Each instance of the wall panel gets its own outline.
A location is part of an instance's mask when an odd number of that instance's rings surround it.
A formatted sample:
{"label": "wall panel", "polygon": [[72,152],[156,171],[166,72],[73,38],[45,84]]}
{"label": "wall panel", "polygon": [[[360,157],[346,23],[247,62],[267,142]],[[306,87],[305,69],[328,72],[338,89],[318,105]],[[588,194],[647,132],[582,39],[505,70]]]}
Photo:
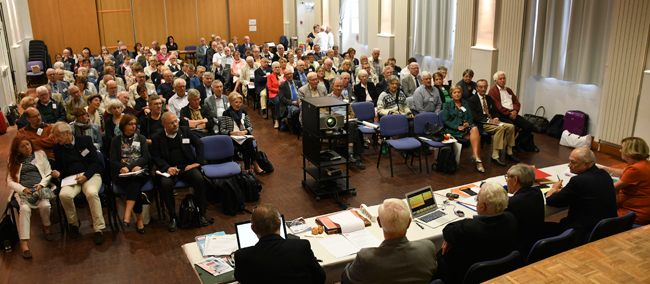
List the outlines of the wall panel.
{"label": "wall panel", "polygon": [[124,41],[131,51],[135,43],[134,41],[133,20],[131,9],[131,0],[97,0],[97,12],[100,29],[100,40],[102,45],[108,46],[110,52],[117,50],[117,41],[120,40]]}
{"label": "wall panel", "polygon": [[75,53],[79,54],[84,47],[88,47],[93,54],[100,54],[100,41],[98,25],[98,20],[96,10],[96,5],[94,0],[73,1],[71,0],[60,0],[60,8],[59,6],[60,15],[75,15],[72,17],[62,16],[62,20],[64,28],[63,39],[65,45],[72,48]]}
{"label": "wall panel", "polygon": [[165,17],[165,7],[162,1],[156,2],[149,0],[132,0],[133,10],[133,15],[135,26],[136,39],[144,46],[151,46],[152,42],[155,40],[162,44],[166,42],[167,35]]}
{"label": "wall panel", "polygon": [[183,50],[185,46],[192,45],[197,45],[198,39],[197,23],[196,18],[197,11],[196,2],[192,0],[165,0],[167,14],[167,28],[169,35],[173,36],[178,46],[179,50]]}
{"label": "wall panel", "polygon": [[[230,42],[230,38],[228,26],[228,17],[227,0],[197,0],[198,10],[198,16],[199,38],[204,37],[209,45],[210,37],[213,34],[226,38],[228,42]],[[239,43],[243,43],[243,37],[239,36]],[[198,41],[192,45],[198,45]],[[236,3],[231,2],[231,6]]]}
{"label": "wall panel", "polygon": [[453,59],[453,70],[452,78],[462,78],[462,73],[467,67],[471,65],[471,46],[473,45],[472,41],[474,32],[473,30],[474,24],[474,1],[470,0],[457,0],[456,16],[455,41]]}
{"label": "wall panel", "polygon": [[52,11],[59,11],[59,0],[50,1],[29,0],[28,4],[32,26],[33,34],[33,39],[44,41],[48,48],[52,61],[54,61],[54,57],[56,53],[61,53],[65,46],[62,33],[62,26],[60,14],[56,13],[52,13]]}
{"label": "wall panel", "polygon": [[[238,36],[241,39],[247,35],[251,38],[251,42],[258,44],[270,41],[278,43],[280,38],[283,34],[283,25],[282,21],[283,5],[282,0],[269,0],[263,1],[247,0],[231,1],[229,7],[230,37]],[[257,23],[257,31],[253,32],[249,31],[249,27],[248,23],[249,19],[256,19]],[[242,7],[246,7],[246,13],[242,13]]]}

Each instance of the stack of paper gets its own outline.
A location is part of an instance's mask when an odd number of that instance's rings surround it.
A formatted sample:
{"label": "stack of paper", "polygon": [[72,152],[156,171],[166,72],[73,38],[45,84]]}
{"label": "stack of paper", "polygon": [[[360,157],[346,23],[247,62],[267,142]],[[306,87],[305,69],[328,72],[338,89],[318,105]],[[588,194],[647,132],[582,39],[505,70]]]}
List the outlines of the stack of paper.
{"label": "stack of paper", "polygon": [[142,168],[141,170],[133,172],[122,173],[118,175],[120,176],[118,177],[123,177],[136,176],[141,174],[145,172],[144,168],[143,170]]}
{"label": "stack of paper", "polygon": [[229,255],[233,252],[238,249],[238,246],[236,236],[234,235],[216,236],[212,235],[206,237],[206,239],[203,251],[203,256],[216,256]]}
{"label": "stack of paper", "polygon": [[338,258],[357,253],[363,248],[378,247],[382,242],[365,229],[363,229],[349,233],[345,233],[342,235],[333,235],[333,236],[320,241],[321,245],[331,253],[334,257]]}
{"label": "stack of paper", "polygon": [[224,231],[220,231],[222,232],[217,232],[210,234],[203,235],[195,237],[197,244],[202,255],[204,255],[203,253],[205,245],[206,240],[208,236],[224,236],[226,235]]}
{"label": "stack of paper", "polygon": [[364,221],[357,217],[350,211],[346,210],[341,213],[330,215],[329,219],[340,226],[342,233],[347,233],[356,231],[364,229],[365,227]]}
{"label": "stack of paper", "polygon": [[231,136],[232,139],[239,144],[243,144],[245,140],[251,138],[251,139],[255,137],[252,135],[242,135],[240,136]]}
{"label": "stack of paper", "polygon": [[214,276],[215,276],[231,271],[235,270],[234,269],[222,259],[218,258],[211,257],[204,260],[197,262],[196,265],[197,265],[206,271]]}

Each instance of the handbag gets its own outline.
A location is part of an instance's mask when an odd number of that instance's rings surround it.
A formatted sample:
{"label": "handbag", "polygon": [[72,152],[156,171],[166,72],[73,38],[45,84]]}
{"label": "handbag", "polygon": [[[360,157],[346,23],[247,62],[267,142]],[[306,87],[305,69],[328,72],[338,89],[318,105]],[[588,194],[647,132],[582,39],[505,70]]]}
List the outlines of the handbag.
{"label": "handbag", "polygon": [[[530,122],[533,126],[532,130],[535,132],[540,133],[546,133],[546,130],[548,126],[549,122],[545,117],[545,109],[542,105],[536,110],[535,114],[525,114],[524,117],[526,120]],[[543,111],[542,115],[538,116],[537,114],[540,109],[544,110]]]}
{"label": "handbag", "polygon": [[11,247],[12,246],[17,243],[19,238],[16,224],[12,220],[10,216],[6,213],[11,210],[11,206],[7,206],[5,211],[0,222],[0,243],[4,246],[6,241],[8,241]]}
{"label": "handbag", "polygon": [[428,122],[425,122],[424,129],[424,135],[425,137],[437,142],[440,142],[444,140],[444,128],[436,124],[432,124]]}
{"label": "handbag", "polygon": [[591,145],[593,138],[592,136],[588,134],[584,136],[578,136],[580,135],[570,133],[568,130],[564,130],[561,137],[560,144],[560,145],[574,148],[583,147],[591,148]]}

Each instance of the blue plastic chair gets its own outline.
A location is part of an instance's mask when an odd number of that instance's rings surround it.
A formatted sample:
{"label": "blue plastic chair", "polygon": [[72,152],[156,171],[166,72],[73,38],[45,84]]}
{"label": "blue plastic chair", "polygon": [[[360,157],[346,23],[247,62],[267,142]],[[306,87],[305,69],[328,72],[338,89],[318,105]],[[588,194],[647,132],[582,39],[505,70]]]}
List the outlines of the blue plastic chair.
{"label": "blue plastic chair", "polygon": [[560,253],[565,251],[571,248],[575,233],[573,229],[568,229],[561,234],[557,236],[552,237],[539,240],[534,244],[528,256],[525,264],[528,265]]}
{"label": "blue plastic chair", "polygon": [[234,148],[232,140],[228,135],[215,135],[201,138],[205,146],[205,161],[216,161],[230,158],[229,162],[214,164],[207,164],[202,167],[207,178],[214,179],[221,179],[230,177],[240,173],[241,169],[238,163],[231,160],[234,155]]}
{"label": "blue plastic chair", "polygon": [[[421,143],[417,139],[410,137],[395,139],[387,139],[394,136],[406,135],[408,132],[408,121],[405,115],[388,115],[382,117],[380,120],[380,127],[381,135],[386,139],[383,139],[382,145],[387,145],[391,167],[391,178],[393,175],[392,153],[391,148],[394,148],[399,151],[410,151],[418,149],[421,153]],[[420,172],[422,172],[421,161],[421,155],[419,156]],[[378,169],[381,158],[381,153],[378,158],[377,167]],[[407,161],[405,158],[405,165]]]}
{"label": "blue plastic chair", "polygon": [[[185,46],[185,51],[195,51],[197,50],[197,46]],[[185,58],[188,59],[196,59],[196,54],[186,54]]]}
{"label": "blue plastic chair", "polygon": [[[364,121],[373,120],[375,116],[374,106],[372,102],[358,102],[350,104],[355,114],[356,118],[360,121]],[[358,127],[360,131],[364,134],[375,134],[378,132],[376,129],[370,128],[360,123]],[[377,123],[371,122],[375,125],[380,125]]]}
{"label": "blue plastic chair", "polygon": [[478,284],[518,269],[520,265],[520,255],[518,251],[513,251],[508,256],[495,260],[479,262],[472,265],[466,273],[463,283],[466,284]]}
{"label": "blue plastic chair", "polygon": [[631,229],[633,225],[636,218],[635,212],[631,211],[622,216],[604,219],[599,222],[594,228],[591,234],[588,243],[614,235]]}
{"label": "blue plastic chair", "polygon": [[[414,121],[414,133],[417,135],[423,135],[426,122],[438,125],[439,119],[436,113],[425,112],[427,113],[421,113],[415,116]],[[441,142],[434,141],[427,139],[418,138],[422,143],[422,147],[429,147],[440,148],[450,146]],[[425,166],[427,169],[427,175],[429,172],[428,157],[425,153]]]}

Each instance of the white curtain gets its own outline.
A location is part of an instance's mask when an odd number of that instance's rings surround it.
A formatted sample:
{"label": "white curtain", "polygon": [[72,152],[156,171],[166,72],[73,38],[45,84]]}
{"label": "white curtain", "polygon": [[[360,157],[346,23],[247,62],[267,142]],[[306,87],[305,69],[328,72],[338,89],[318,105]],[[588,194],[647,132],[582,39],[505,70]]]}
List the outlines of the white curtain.
{"label": "white curtain", "polygon": [[452,60],[452,41],[454,10],[454,0],[441,0],[437,1],[423,0],[413,0],[411,3],[411,27],[413,27],[413,48],[412,53],[447,60]]}
{"label": "white curtain", "polygon": [[555,78],[559,80],[575,82],[581,84],[588,84],[601,85],[605,66],[609,24],[612,5],[612,0],[531,0],[532,8],[537,20],[532,22],[535,29],[533,48],[531,74],[549,78]]}
{"label": "white curtain", "polygon": [[362,45],[368,45],[368,0],[359,0],[358,4],[359,34],[359,43]]}

